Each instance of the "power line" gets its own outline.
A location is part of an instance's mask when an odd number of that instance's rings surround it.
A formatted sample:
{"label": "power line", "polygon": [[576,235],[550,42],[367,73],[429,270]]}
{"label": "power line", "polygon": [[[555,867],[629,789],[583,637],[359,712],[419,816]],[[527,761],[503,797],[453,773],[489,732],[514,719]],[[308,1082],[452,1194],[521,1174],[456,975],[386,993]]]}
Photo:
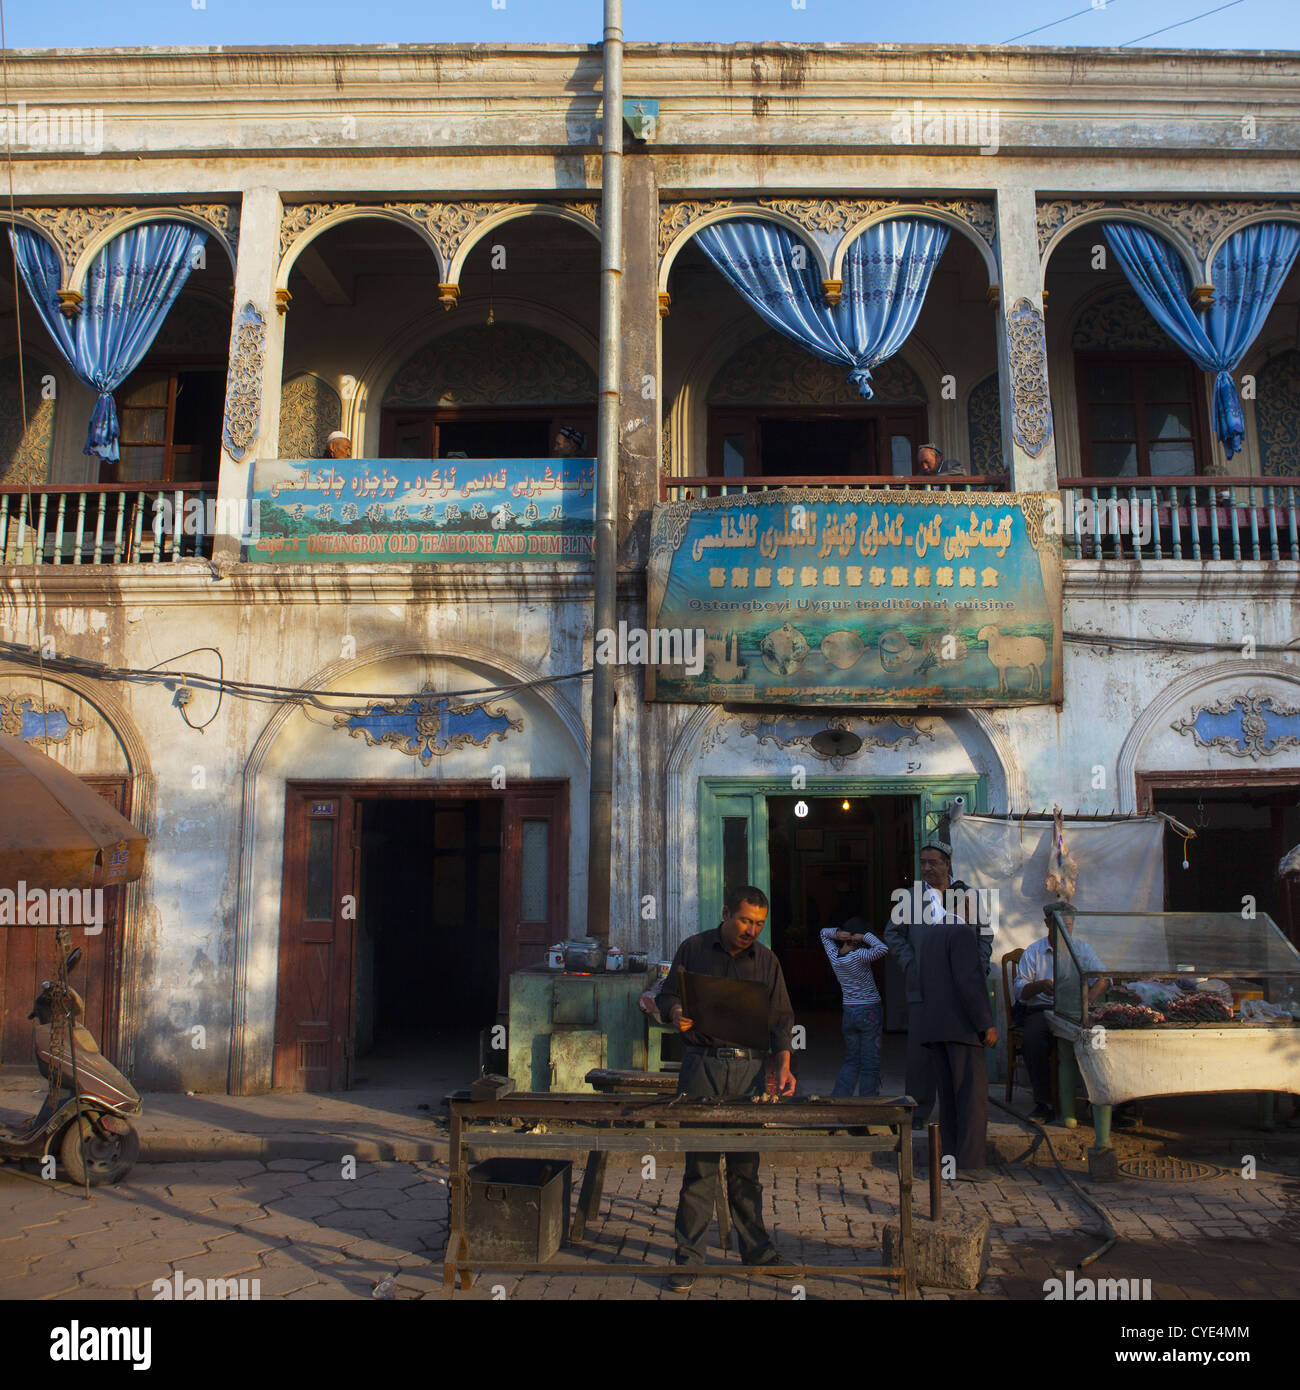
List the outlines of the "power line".
{"label": "power line", "polygon": [[[1111,6],[1105,3],[1100,7],[1090,4],[1088,6],[1062,18],[1030,29],[1003,42],[1002,46],[1016,42],[1023,38],[1057,26],[1088,13],[1099,13]],[[1122,0],[1111,0],[1111,4],[1118,4]]]}
{"label": "power line", "polygon": [[1185,20],[1169,25],[1120,45],[1119,47],[1126,47],[1186,25],[1208,16],[1236,6],[1244,2],[1244,0],[1228,0],[1228,3],[1221,5]]}
{"label": "power line", "polygon": [[[218,691],[219,696],[226,692],[252,700],[305,703],[329,712],[338,712],[329,700],[353,700],[365,702],[458,700],[468,697],[505,697],[529,690],[591,676],[591,669],[470,690],[439,692],[363,692],[292,687],[227,678],[223,673],[213,676],[188,671],[152,668],[119,668],[78,657],[43,658],[40,649],[17,643],[0,642],[0,654],[19,664],[31,665],[43,661],[44,669],[100,679]],[[221,661],[219,648],[198,648],[167,659],[168,664],[199,652],[214,652]]]}

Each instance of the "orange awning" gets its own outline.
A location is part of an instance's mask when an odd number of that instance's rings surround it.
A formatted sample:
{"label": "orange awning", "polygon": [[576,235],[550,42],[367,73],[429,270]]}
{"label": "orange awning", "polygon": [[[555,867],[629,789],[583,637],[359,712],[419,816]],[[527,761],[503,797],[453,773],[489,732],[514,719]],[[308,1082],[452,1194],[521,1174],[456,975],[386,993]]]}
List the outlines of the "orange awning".
{"label": "orange awning", "polygon": [[74,889],[111,886],[140,878],[148,838],[103,798],[68,769],[16,737],[0,734],[0,888],[14,889],[20,881],[35,889]]}

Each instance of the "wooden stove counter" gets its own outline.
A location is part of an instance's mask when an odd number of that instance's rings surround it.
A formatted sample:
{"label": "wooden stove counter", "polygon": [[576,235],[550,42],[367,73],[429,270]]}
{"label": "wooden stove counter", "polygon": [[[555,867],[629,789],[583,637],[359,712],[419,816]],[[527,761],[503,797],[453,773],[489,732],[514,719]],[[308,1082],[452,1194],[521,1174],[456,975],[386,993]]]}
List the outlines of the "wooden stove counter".
{"label": "wooden stove counter", "polygon": [[[912,1201],[911,1097],[838,1098],[759,1104],[747,1101],[712,1104],[661,1096],[619,1097],[590,1094],[515,1093],[496,1101],[450,1101],[450,1223],[444,1261],[444,1284],[470,1288],[475,1270],[521,1273],[606,1274],[636,1269],[658,1273],[689,1272],[749,1278],[775,1273],[886,1278],[900,1282],[905,1299],[915,1295]],[[632,1261],[551,1260],[543,1262],[478,1261],[470,1258],[466,1228],[469,1159],[503,1156],[605,1155],[611,1153],[757,1152],[808,1155],[892,1150],[897,1158],[901,1265],[814,1265],[746,1266],[737,1262],[652,1266]],[[601,1196],[589,1161],[569,1244],[595,1249],[581,1238]],[[552,1122],[593,1126],[568,1133],[525,1133],[514,1130],[474,1130],[477,1125]],[[890,1135],[835,1133],[887,1125]]]}

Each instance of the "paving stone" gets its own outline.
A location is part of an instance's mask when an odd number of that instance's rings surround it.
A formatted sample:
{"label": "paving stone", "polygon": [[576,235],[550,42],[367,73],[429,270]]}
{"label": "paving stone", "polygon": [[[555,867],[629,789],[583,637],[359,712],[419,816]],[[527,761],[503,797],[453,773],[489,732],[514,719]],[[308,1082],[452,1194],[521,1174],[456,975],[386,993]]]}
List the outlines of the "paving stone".
{"label": "paving stone", "polygon": [[310,1191],[300,1197],[289,1197],[274,1203],[273,1214],[301,1217],[308,1220],[324,1219],[341,1211],[337,1203],[332,1197],[320,1195]]}

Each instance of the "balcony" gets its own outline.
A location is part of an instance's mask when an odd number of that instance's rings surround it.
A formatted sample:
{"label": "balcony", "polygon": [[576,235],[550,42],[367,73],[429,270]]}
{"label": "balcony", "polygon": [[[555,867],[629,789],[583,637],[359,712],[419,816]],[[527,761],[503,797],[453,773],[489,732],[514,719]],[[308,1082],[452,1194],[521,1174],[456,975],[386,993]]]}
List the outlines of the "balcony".
{"label": "balcony", "polygon": [[75,486],[0,486],[0,564],[6,566],[155,564],[211,556],[212,539],[207,519],[216,497],[216,488],[193,484],[143,484],[139,482]]}
{"label": "balcony", "polygon": [[1249,477],[1186,476],[1140,479],[1060,478],[1063,512],[1063,544],[1066,557],[1098,561],[1179,561],[1196,563],[1217,560],[1299,562],[1297,495],[1300,483]]}
{"label": "balcony", "polygon": [[664,502],[753,493],[787,487],[808,488],[909,489],[921,491],[966,492],[1006,489],[1008,482],[1006,476],[920,475],[869,475],[856,474],[819,477],[750,475],[725,477],[717,475],[660,477],[660,500]]}

